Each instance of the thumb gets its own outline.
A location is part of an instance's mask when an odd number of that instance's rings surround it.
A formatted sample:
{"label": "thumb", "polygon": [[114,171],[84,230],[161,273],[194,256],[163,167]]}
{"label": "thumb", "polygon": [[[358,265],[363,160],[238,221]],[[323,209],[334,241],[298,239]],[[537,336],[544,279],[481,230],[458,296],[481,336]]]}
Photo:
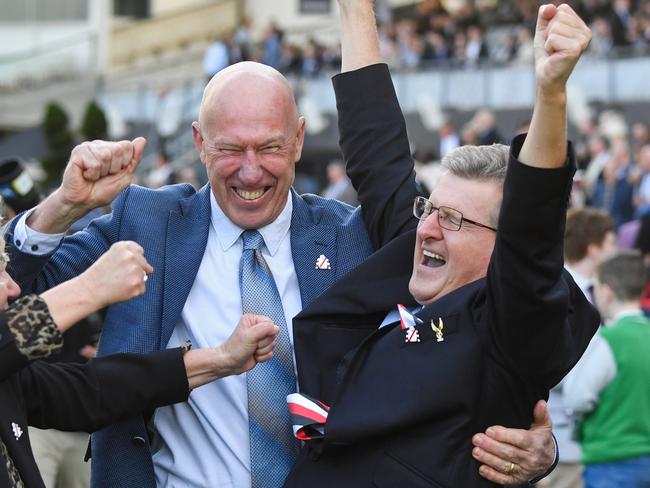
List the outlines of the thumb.
{"label": "thumb", "polygon": [[134,166],[138,166],[137,165],[142,157],[146,143],[146,139],[143,137],[136,137],[132,142],[134,146],[133,162],[135,163]]}
{"label": "thumb", "polygon": [[544,400],[539,400],[536,404],[533,413],[533,422],[531,425],[531,429],[552,428],[552,423],[551,418],[548,411],[547,404]]}
{"label": "thumb", "polygon": [[557,7],[551,4],[541,5],[538,11],[538,16],[536,26],[536,35],[546,30],[550,21],[555,15],[557,12]]}

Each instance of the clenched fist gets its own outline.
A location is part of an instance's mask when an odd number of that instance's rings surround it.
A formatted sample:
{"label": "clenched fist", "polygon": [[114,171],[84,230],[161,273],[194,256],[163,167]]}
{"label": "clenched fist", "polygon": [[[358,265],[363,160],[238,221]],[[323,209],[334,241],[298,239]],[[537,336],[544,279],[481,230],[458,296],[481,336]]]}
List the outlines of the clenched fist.
{"label": "clenched fist", "polygon": [[145,292],[146,276],[153,272],[153,268],[144,257],[144,249],[138,244],[131,241],[121,241],[116,243],[89,268],[80,277],[85,283],[87,288],[97,301],[100,308],[115,303],[127,300],[141,295]]}
{"label": "clenched fist", "polygon": [[63,180],[60,190],[66,204],[82,207],[88,210],[109,204],[123,189],[131,183],[134,172],[142,156],[146,140],[140,137],[130,141],[109,142],[98,140],[83,143],[75,147],[72,152],[63,176]]}
{"label": "clenched fist", "polygon": [[570,6],[563,4],[557,7],[549,4],[540,7],[538,14],[534,43],[535,55],[535,71],[538,88],[543,91],[563,90],[567,80],[581,55],[587,48],[591,39],[591,31],[583,21]]}

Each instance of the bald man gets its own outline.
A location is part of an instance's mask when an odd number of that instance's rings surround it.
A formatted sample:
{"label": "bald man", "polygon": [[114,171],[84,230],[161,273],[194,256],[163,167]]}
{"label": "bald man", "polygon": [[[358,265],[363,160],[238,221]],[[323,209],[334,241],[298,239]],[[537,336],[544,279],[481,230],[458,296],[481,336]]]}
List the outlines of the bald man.
{"label": "bald man", "polygon": [[[245,311],[268,316],[281,328],[272,360],[254,367],[252,373],[221,380],[193,391],[187,402],[157,410],[153,416],[128,418],[92,436],[92,485],[99,487],[280,487],[296,456],[297,442],[293,441],[285,400],[287,391],[296,389],[292,344],[292,318],[376,249],[414,225],[411,214],[414,173],[407,180],[391,178],[391,166],[403,164],[401,147],[387,148],[372,169],[350,158],[349,169],[360,176],[359,190],[384,195],[364,206],[367,227],[360,209],[312,195],[298,195],[291,187],[303,146],[305,121],[298,113],[291,89],[283,76],[271,68],[255,63],[240,63],[218,72],[205,89],[198,120],[192,124],[194,143],[209,176],[209,184],[197,191],[186,183],[155,190],[129,185],[143,151],[144,139],[116,142],[92,141],[74,148],[60,187],[34,210],[21,215],[8,226],[6,239],[12,248],[11,272],[25,292],[45,289],[84,271],[117,239],[139,242],[155,271],[148,277],[146,294],[135,300],[109,308],[99,347],[100,355],[122,352],[146,352],[179,346],[190,340],[194,347],[208,347],[225,342]],[[62,238],[70,224],[91,210],[112,203],[113,213],[94,221],[82,232]],[[397,109],[374,123],[397,132],[405,131],[404,121]]]}

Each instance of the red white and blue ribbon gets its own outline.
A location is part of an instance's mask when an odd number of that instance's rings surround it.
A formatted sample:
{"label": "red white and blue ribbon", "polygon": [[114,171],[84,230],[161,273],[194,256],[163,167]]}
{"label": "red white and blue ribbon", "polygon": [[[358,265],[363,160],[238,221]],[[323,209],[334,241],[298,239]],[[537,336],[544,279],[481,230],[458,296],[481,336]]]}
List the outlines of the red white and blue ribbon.
{"label": "red white and blue ribbon", "polygon": [[420,339],[418,331],[415,327],[416,323],[416,319],[408,310],[404,305],[398,303],[397,307],[399,312],[400,318],[401,327],[405,332],[405,342],[420,342]]}
{"label": "red white and blue ribbon", "polygon": [[294,436],[298,439],[304,441],[323,438],[324,434],[324,429],[330,407],[320,401],[302,393],[295,393],[287,396],[287,402],[292,424]]}

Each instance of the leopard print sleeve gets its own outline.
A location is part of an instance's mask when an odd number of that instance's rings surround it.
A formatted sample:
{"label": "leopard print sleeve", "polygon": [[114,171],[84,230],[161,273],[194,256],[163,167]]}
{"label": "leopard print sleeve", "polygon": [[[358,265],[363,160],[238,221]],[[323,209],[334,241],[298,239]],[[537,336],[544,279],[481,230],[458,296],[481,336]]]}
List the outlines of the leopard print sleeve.
{"label": "leopard print sleeve", "polygon": [[44,300],[37,295],[28,295],[15,301],[5,312],[8,326],[15,338],[18,349],[29,361],[46,357],[59,350],[63,344],[63,338],[61,333],[51,317],[47,305]]}

